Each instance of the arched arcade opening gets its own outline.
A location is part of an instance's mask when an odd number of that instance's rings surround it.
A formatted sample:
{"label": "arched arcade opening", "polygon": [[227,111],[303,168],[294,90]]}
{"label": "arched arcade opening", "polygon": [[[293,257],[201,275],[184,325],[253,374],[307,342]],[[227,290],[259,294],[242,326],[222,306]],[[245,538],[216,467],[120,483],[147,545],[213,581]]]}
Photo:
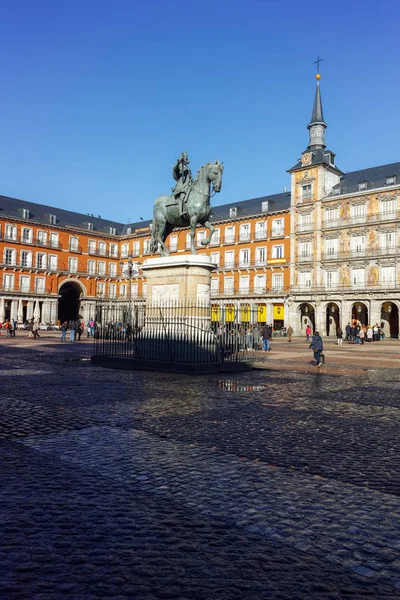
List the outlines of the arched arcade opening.
{"label": "arched arcade opening", "polygon": [[326,330],[326,335],[335,337],[338,326],[340,325],[340,314],[338,305],[333,302],[329,302],[326,307],[326,316],[325,320]]}
{"label": "arched arcade opening", "polygon": [[80,298],[82,293],[82,289],[78,282],[67,280],[61,286],[59,291],[60,297],[58,303],[58,317],[61,322],[73,320],[77,320],[80,314]]}
{"label": "arched arcade opening", "polygon": [[389,337],[395,339],[399,339],[399,311],[398,307],[395,303],[391,302],[385,302],[381,307],[381,322],[380,324],[386,337]]}

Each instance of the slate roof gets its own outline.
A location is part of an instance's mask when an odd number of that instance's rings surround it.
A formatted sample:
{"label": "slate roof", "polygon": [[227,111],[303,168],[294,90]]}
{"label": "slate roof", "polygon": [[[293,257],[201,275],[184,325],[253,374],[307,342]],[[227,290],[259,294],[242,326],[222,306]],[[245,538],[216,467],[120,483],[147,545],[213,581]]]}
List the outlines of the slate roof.
{"label": "slate roof", "polygon": [[308,126],[309,127],[314,124],[324,123],[323,111],[322,106],[322,102],[319,82],[317,82],[315,97],[314,102],[312,115],[311,120]]}
{"label": "slate roof", "polygon": [[329,197],[333,196],[358,192],[360,183],[367,182],[367,190],[387,187],[389,190],[391,186],[386,184],[386,178],[389,177],[396,176],[397,184],[400,184],[400,162],[396,162],[381,166],[345,173],[341,178],[340,183],[333,187],[332,191],[329,195]]}

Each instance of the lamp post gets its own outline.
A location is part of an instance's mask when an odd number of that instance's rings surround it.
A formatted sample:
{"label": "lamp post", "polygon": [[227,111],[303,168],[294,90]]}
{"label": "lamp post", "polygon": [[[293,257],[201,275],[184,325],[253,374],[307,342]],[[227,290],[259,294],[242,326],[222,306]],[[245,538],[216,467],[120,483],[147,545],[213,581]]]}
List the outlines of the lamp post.
{"label": "lamp post", "polygon": [[130,324],[132,313],[131,309],[132,293],[131,285],[132,278],[138,275],[139,271],[138,267],[139,263],[132,260],[132,255],[128,255],[128,262],[125,264],[122,260],[120,263],[120,267],[122,275],[129,281],[127,298],[128,302],[128,313],[127,324]]}

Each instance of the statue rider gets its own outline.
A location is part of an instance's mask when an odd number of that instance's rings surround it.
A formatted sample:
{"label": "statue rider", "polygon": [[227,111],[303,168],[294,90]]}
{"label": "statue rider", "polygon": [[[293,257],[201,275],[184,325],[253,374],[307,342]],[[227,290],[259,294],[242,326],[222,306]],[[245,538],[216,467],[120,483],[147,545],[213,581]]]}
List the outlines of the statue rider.
{"label": "statue rider", "polygon": [[190,162],[187,153],[183,152],[172,167],[172,175],[177,183],[173,189],[174,197],[178,200],[180,216],[186,216],[186,204],[192,184],[192,174],[191,170],[188,166]]}

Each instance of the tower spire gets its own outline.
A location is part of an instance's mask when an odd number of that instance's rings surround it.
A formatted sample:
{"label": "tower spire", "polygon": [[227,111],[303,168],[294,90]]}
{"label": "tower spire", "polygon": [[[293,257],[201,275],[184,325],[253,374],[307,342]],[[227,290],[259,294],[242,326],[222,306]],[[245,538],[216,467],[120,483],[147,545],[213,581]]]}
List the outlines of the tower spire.
{"label": "tower spire", "polygon": [[307,127],[309,130],[310,139],[309,140],[309,149],[323,149],[326,147],[324,134],[327,125],[324,121],[320,88],[320,82],[321,76],[319,72],[319,63],[322,59],[317,58],[317,67],[318,71],[316,77],[317,82],[314,102],[311,120]]}

